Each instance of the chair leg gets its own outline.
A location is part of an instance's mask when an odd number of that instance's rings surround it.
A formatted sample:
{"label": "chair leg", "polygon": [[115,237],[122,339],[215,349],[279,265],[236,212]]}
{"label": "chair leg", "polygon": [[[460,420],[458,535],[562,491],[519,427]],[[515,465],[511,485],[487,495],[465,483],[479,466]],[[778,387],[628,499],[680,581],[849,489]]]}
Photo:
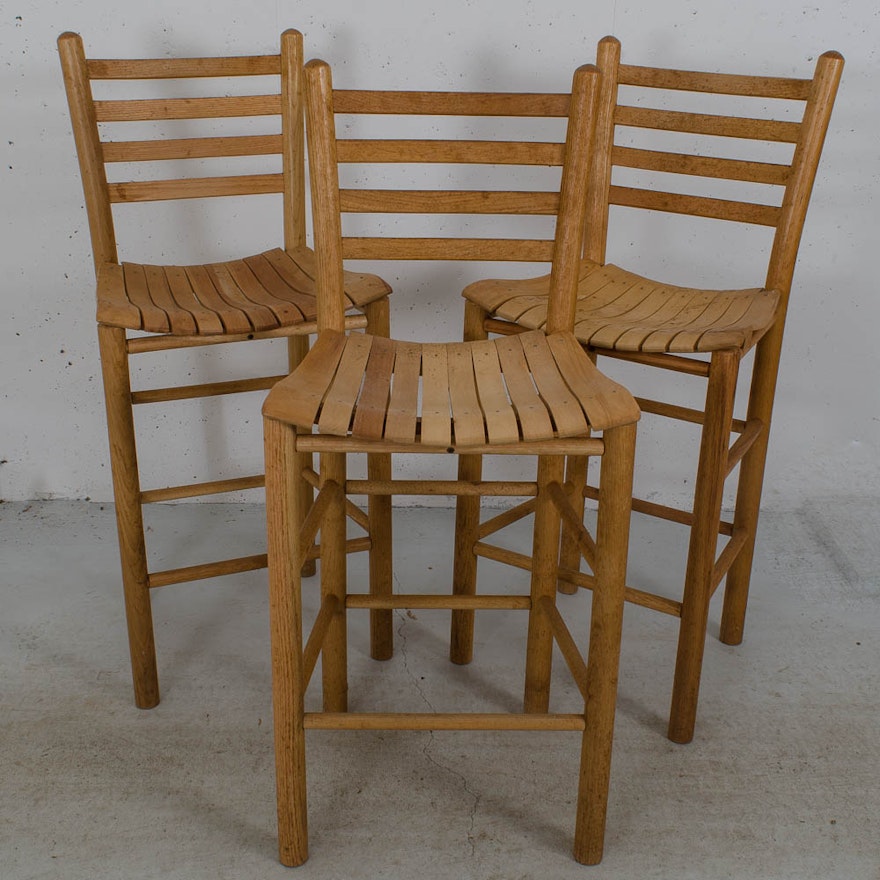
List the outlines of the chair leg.
{"label": "chair leg", "polygon": [[[583,488],[587,482],[588,458],[581,456],[571,456],[567,459],[565,476],[566,484],[569,489],[569,502],[582,522],[584,514],[584,499]],[[560,568],[579,571],[581,562],[581,552],[573,533],[563,523],[560,547]],[[567,594],[576,594],[579,589],[577,585],[560,579],[558,586],[560,592]]]}
{"label": "chair leg", "polygon": [[669,739],[681,743],[690,742],[693,736],[712,588],[712,580],[716,557],[726,466],[739,357],[737,352],[714,352],[710,365],[704,421],[696,482],[687,566],[682,604],[682,612],[668,733]]}
{"label": "chair leg", "polygon": [[133,681],[136,705],[140,708],[153,708],[160,700],[139,479],[125,330],[99,324],[98,333],[108,427],[110,457]]}
{"label": "chair leg", "polygon": [[546,489],[552,483],[562,484],[564,476],[564,456],[539,456],[537,468],[538,492],[534,517],[534,530],[532,556],[531,593],[532,606],[529,615],[526,655],[526,667],[523,711],[527,713],[544,713],[548,711],[552,660],[553,634],[547,615],[539,608],[543,597],[555,601],[560,531],[560,516]]}
{"label": "chair leg", "polygon": [[744,530],[747,535],[747,539],[730,568],[727,575],[723,602],[720,632],[720,640],[727,645],[738,645],[742,643],[754,554],[765,463],[767,451],[767,428],[742,460],[734,520],[734,531]]}
{"label": "chair leg", "polygon": [[[370,594],[376,596],[391,596],[393,589],[393,573],[392,496],[370,495],[368,499],[368,516],[370,528],[371,548],[369,556],[369,570]],[[376,660],[387,660],[393,656],[393,612],[389,610],[370,610],[370,623],[371,657]],[[375,336],[390,337],[390,316],[388,298],[367,305],[365,309],[368,324],[367,332]],[[390,454],[370,454],[367,459],[368,479],[384,481],[392,479],[392,462]]]}
{"label": "chair leg", "polygon": [[[477,559],[474,549],[480,518],[480,496],[458,496],[456,503],[454,560],[453,567],[453,595],[474,595],[476,591]],[[456,610],[451,612],[450,659],[455,664],[467,664],[471,662],[473,653],[475,611],[471,610]],[[482,472],[482,455],[460,455],[458,465],[458,480],[463,481],[480,481]]]}
{"label": "chair leg", "polygon": [[[296,369],[308,353],[309,349],[309,337],[305,335],[288,337],[288,367],[290,372]],[[302,500],[297,508],[303,520],[315,499],[312,487],[305,479],[299,477],[297,483],[297,491],[301,492]],[[316,560],[311,559],[304,562],[302,568],[302,577],[310,577],[315,575],[317,570]],[[313,467],[313,456],[309,454],[300,454],[300,462],[296,469],[296,474],[302,474],[303,467]]]}
{"label": "chair leg", "polygon": [[301,573],[292,562],[300,553],[300,526],[305,515],[301,509],[302,495],[297,489],[300,479],[297,465],[302,458],[295,450],[295,429],[283,423],[264,419],[269,590],[270,605],[273,703],[279,854],[282,863],[289,866],[301,865],[308,859],[308,846],[304,714],[304,681],[302,639]]}
{"label": "chair leg", "polygon": [[598,864],[602,857],[609,786],[626,577],[636,426],[631,425],[604,432],[605,452],[602,458],[597,530],[596,587],[592,592],[592,605],[587,673],[589,699],[585,707],[585,729],[583,734],[574,848],[574,858],[582,864]]}
{"label": "chair leg", "polygon": [[[456,503],[454,563],[453,568],[453,595],[474,595],[476,591],[477,559],[473,549],[480,520],[481,505],[479,496],[457,496]],[[475,613],[471,610],[464,611],[458,610],[451,613],[450,658],[453,663],[465,665],[471,662],[473,655],[473,645]],[[483,325],[488,312],[471,302],[466,300],[463,333],[463,341],[475,341],[488,339],[488,335]],[[482,457],[478,455],[460,455],[458,466],[458,480],[463,481],[480,481],[482,474]]]}
{"label": "chair leg", "polygon": [[755,355],[747,419],[758,419],[763,426],[761,434],[741,461],[734,518],[734,531],[744,530],[748,538],[727,574],[720,632],[721,641],[732,646],[742,642],[753,560],[763,482],[778,369],[782,327],[772,330],[758,345]]}
{"label": "chair leg", "polygon": [[[344,492],[340,492],[325,514],[320,533],[321,553],[321,597],[323,602],[332,596],[338,600],[337,610],[328,628],[322,650],[322,676],[324,712],[347,712],[347,633],[345,604],[347,588],[346,521]],[[320,457],[321,486],[334,482],[344,491],[346,477],[346,456],[342,453],[321,453]]]}
{"label": "chair leg", "polygon": [[[583,488],[587,485],[589,461],[588,457],[570,456],[566,463],[566,484],[569,490],[569,502],[582,523],[585,510]],[[582,557],[574,532],[563,523],[560,547],[560,568],[579,571]],[[559,591],[565,594],[577,594],[579,587],[561,579],[558,584]],[[585,351],[594,363],[598,360],[595,352],[585,347]]]}

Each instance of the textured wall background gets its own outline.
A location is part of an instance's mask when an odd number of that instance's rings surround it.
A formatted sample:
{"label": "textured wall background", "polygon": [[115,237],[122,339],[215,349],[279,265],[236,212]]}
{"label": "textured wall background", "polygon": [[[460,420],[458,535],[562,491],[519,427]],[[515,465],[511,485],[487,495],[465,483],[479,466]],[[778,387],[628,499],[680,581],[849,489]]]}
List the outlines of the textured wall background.
{"label": "textured wall background", "polygon": [[[880,316],[876,271],[880,117],[877,95],[880,17],[875,2],[856,0],[816,5],[793,1],[626,2],[622,0],[493,0],[428,4],[375,0],[369,3],[266,0],[188,4],[159,0],[143,4],[72,0],[7,1],[0,19],[0,217],[0,499],[111,497],[93,308],[93,278],[87,225],[55,44],[63,30],[80,31],[92,56],[251,54],[276,51],[279,31],[296,26],[306,34],[307,54],[330,61],[339,86],[564,90],[576,65],[593,59],[597,39],[610,32],[622,38],[625,61],[698,69],[808,76],[817,55],[831,47],[846,55],[847,65],[812,202],[796,275],[772,444],[765,504],[785,508],[825,495],[879,493],[880,399],[875,338]],[[173,406],[146,418],[145,485],[259,471],[261,454],[259,400],[253,395],[201,404],[194,421]],[[192,261],[260,250],[280,241],[280,205],[268,196],[220,211],[195,203],[169,212],[161,206],[131,210],[120,235],[120,253],[141,260]],[[703,227],[650,222],[622,214],[615,219],[610,256],[676,280],[729,286],[761,284],[766,243],[750,235],[735,238],[718,226],[702,239]],[[400,337],[458,338],[461,331],[461,286],[487,268],[401,264],[375,267],[394,284],[393,330]],[[690,495],[691,482],[664,464],[685,440],[645,419],[640,442],[645,461],[652,462],[648,492],[675,501]],[[213,352],[183,357],[172,368],[199,382],[221,375],[224,366]],[[264,344],[225,350],[223,359],[283,363],[283,353]]]}

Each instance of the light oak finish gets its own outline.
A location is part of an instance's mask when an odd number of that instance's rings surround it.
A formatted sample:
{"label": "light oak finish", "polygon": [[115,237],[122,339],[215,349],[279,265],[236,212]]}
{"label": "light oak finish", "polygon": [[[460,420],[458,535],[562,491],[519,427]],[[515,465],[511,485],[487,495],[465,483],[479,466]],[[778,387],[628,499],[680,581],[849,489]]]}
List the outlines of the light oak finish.
{"label": "light oak finish", "polygon": [[[602,76],[595,152],[591,171],[585,244],[579,275],[573,332],[589,352],[708,379],[705,408],[701,411],[637,397],[642,411],[702,426],[692,510],[682,511],[634,498],[633,509],[690,526],[687,571],[680,604],[632,590],[627,598],[682,618],[668,734],[673,741],[686,742],[693,737],[710,598],[727,576],[720,639],[737,645],[742,638],[770,423],[786,312],[803,222],[843,64],[840,54],[830,51],[819,57],[812,80],[690,72],[620,64],[620,43],[610,36],[599,43],[598,63]],[[768,267],[756,263],[756,287],[743,290],[706,290],[649,279],[605,260],[610,205],[766,226],[773,235]],[[466,288],[465,339],[484,339],[489,332],[505,335],[549,327],[547,277],[516,281],[487,279]],[[733,402],[740,362],[754,348],[750,392],[745,419],[733,419]],[[706,113],[652,107],[658,93],[670,90],[704,95]],[[789,144],[788,160],[771,163],[749,159],[750,141]],[[720,520],[724,481],[738,466],[739,482],[733,523]],[[619,142],[633,128],[655,132],[657,148],[637,149]],[[566,482],[575,499],[586,480],[586,461],[571,458]],[[747,182],[751,187],[742,199],[707,195],[718,182]],[[741,116],[730,115],[716,95],[749,97],[754,109]],[[578,567],[579,551],[569,532],[562,544],[561,567],[570,572]],[[792,121],[766,118],[775,107],[767,98],[800,103]],[[611,176],[614,168],[641,169],[641,187],[616,185]],[[678,175],[684,190],[701,177],[700,196],[666,191],[670,174]],[[693,136],[691,149],[678,137],[675,152],[661,148],[667,132]],[[724,137],[724,156],[714,155],[705,135]],[[578,589],[570,578],[559,586],[569,593]],[[719,534],[730,538],[716,559]],[[765,194],[752,200],[757,183]],[[596,497],[589,485],[583,494]]]}
{"label": "light oak finish", "polygon": [[[272,56],[104,60],[87,58],[80,36],[65,32],[58,43],[85,196],[97,283],[97,317],[136,705],[149,709],[160,700],[149,590],[155,587],[265,567],[266,553],[164,571],[149,572],[141,505],[261,487],[263,475],[141,489],[133,406],[268,390],[281,375],[131,391],[130,355],[257,339],[286,338],[285,375],[308,351],[308,335],[317,331],[314,254],[305,246],[305,181],[301,92],[302,36],[294,30],[282,35],[280,52]],[[253,195],[278,193],[283,201],[284,227],[277,232],[284,245],[216,264],[177,266],[121,261],[117,251],[113,206],[146,201]],[[178,177],[143,180],[143,171],[173,161],[175,174],[191,159],[275,156],[277,173]],[[167,81],[220,78],[214,87],[218,93],[241,86],[242,96],[101,99],[102,92],[112,88],[115,97],[134,80],[157,80],[162,90],[182,87]],[[361,327],[387,303],[388,286],[378,277],[352,273],[346,276],[344,307],[349,312],[347,327]],[[272,117],[279,129],[272,135],[225,136],[209,130],[213,119]],[[204,137],[171,138],[162,125],[168,120],[207,121],[208,133]],[[266,87],[266,77],[275,82],[274,94],[247,94]],[[136,140],[123,133],[137,123]],[[147,123],[156,134],[145,140]],[[304,501],[312,488],[303,486]]]}
{"label": "light oak finish", "polygon": [[[571,334],[597,88],[594,67],[576,71],[572,97],[333,91],[328,65],[312,61],[306,66],[308,135],[316,241],[319,336],[298,368],[273,388],[264,403],[276,756],[280,859],[286,864],[299,865],[308,858],[304,730],[581,730],[583,747],[574,851],[580,862],[597,863],[602,855],[616,693],[637,406],[626,390],[602,376]],[[395,138],[370,144],[336,139],[336,113],[516,116],[535,112],[534,104],[567,120],[567,141],[551,154],[564,164],[561,189],[554,197],[555,239],[540,244],[552,252],[549,329],[493,340],[418,343],[344,332],[343,259],[351,253],[342,234],[341,214],[352,207],[447,210],[473,207],[474,199],[455,190],[449,198],[379,196],[371,187],[367,201],[339,191],[339,166],[354,158],[420,164],[437,158],[430,143],[418,140],[415,151]],[[528,629],[522,714],[347,712],[345,611],[356,608],[387,615],[402,607],[452,612],[452,659],[472,650],[472,621],[475,610],[513,609],[527,612]],[[536,514],[529,595],[481,595],[457,588],[461,569],[475,563],[480,517],[456,519],[455,590],[447,594],[348,593],[344,551],[346,507],[341,489],[389,502],[393,493],[449,494],[476,501],[484,494],[521,495]],[[577,517],[561,488],[565,457],[588,454],[602,459],[598,538],[582,540],[594,563],[595,583],[589,652],[585,660],[555,606],[561,509],[572,523]],[[461,456],[462,462],[477,461],[482,454],[536,455],[538,477],[533,481],[482,481],[479,474],[457,480],[394,480],[389,472],[351,481],[346,478],[346,454],[371,451]],[[322,606],[303,649],[300,558],[313,539],[317,504],[321,504]],[[583,713],[549,713],[549,689],[553,644],[559,643],[584,695]],[[320,496],[302,528],[296,491],[302,456],[320,452]],[[439,151],[456,164],[492,162],[494,142],[442,141]],[[407,242],[405,253],[463,259],[457,238]],[[323,712],[305,711],[305,691],[321,645]],[[494,239],[490,244],[514,257],[518,245]],[[520,204],[519,199],[502,197],[496,204]],[[370,257],[389,256],[378,246]]]}

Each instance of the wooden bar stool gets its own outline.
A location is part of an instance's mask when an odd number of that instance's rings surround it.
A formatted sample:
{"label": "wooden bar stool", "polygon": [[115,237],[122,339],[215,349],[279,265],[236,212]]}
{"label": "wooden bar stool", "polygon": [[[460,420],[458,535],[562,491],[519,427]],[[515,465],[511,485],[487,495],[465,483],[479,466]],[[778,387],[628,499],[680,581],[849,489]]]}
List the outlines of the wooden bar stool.
{"label": "wooden bar stool", "polygon": [[[490,163],[495,148],[502,163],[509,143],[394,138],[368,143],[357,137],[337,141],[334,113],[426,116],[433,133],[434,116],[515,115],[522,96],[447,93],[334,91],[328,65],[313,61],[305,67],[308,135],[316,239],[319,335],[315,345],[292,375],[274,387],[264,405],[273,685],[280,858],[287,865],[299,865],[308,858],[305,735],[306,729],[509,730],[577,730],[583,734],[574,854],[580,862],[597,863],[602,854],[616,694],[637,406],[626,390],[601,375],[571,335],[596,93],[595,67],[578,69],[567,106],[568,132],[562,186],[552,212],[557,216],[547,329],[507,339],[469,343],[414,343],[343,333],[343,258],[365,241],[343,239],[340,209],[384,207],[396,212],[469,210],[483,195],[462,190],[339,189],[339,161]],[[453,495],[521,494],[531,498],[535,519],[530,595],[366,594],[348,592],[344,549],[346,496],[350,492],[381,495],[441,492]],[[527,611],[528,629],[523,714],[415,714],[348,711],[346,611],[360,609],[521,609]],[[579,540],[595,576],[589,652],[583,659],[555,604],[560,517],[577,518],[561,485],[565,455],[594,456],[602,460],[596,540],[578,523]],[[535,455],[538,478],[520,483],[347,479],[347,455],[368,452],[450,455],[463,450],[478,454]],[[550,662],[554,642],[559,646],[584,696],[584,712],[549,713]],[[300,566],[316,531],[321,530],[321,607],[304,645]],[[320,491],[304,522],[296,485],[305,460],[315,452],[320,454]],[[305,692],[320,655],[322,664],[323,711],[305,711]],[[419,243],[394,241],[393,247],[418,251]],[[439,250],[437,240],[424,240],[421,248]],[[535,195],[521,192],[521,203]]]}
{"label": "wooden bar stool", "polygon": [[[692,509],[681,510],[649,500],[633,499],[633,510],[685,525],[691,529],[685,580],[680,601],[632,587],[627,590],[628,601],[681,619],[668,737],[686,743],[693,737],[710,599],[726,577],[720,639],[738,645],[742,639],[771,417],[788,299],[806,211],[843,64],[840,54],[828,51],[818,59],[813,79],[699,73],[620,64],[620,42],[609,36],[599,43],[598,61],[601,77],[596,146],[590,177],[584,257],[580,269],[574,333],[592,357],[605,356],[708,380],[703,410],[637,397],[642,411],[700,426],[701,437]],[[763,285],[743,290],[701,289],[652,280],[605,261],[610,205],[767,227],[773,235]],[[521,281],[487,280],[466,288],[465,339],[479,340],[491,333],[507,335],[547,327],[547,277]],[[580,571],[575,532],[562,540],[561,588],[571,593],[591,583]],[[597,494],[587,483],[587,460],[575,457],[568,461],[567,487],[577,507]],[[746,417],[734,418],[734,399],[740,363],[754,349]],[[733,520],[721,520],[724,484],[740,466]],[[459,476],[479,478],[479,457],[464,456]],[[670,94],[692,93],[687,109],[670,106]],[[464,516],[472,516],[479,499],[463,499]],[[750,106],[731,110],[733,98]],[[477,549],[480,555],[492,555],[489,546]]]}
{"label": "wooden bar stool", "polygon": [[[141,489],[133,407],[267,390],[302,359],[316,326],[314,254],[305,246],[305,199],[301,92],[302,34],[289,30],[282,35],[280,54],[266,56],[140,59],[87,59],[80,36],[62,33],[58,43],[86,202],[97,282],[97,316],[122,571],[136,705],[146,709],[159,703],[159,691],[150,591],[162,586],[261,568],[266,566],[266,553],[161,571],[149,570],[141,505],[263,487],[263,473],[197,483]],[[216,264],[176,266],[119,262],[112,206],[117,204],[281,193],[283,204],[283,246]],[[288,340],[283,374],[132,391],[129,358],[143,354],[278,337]],[[372,332],[388,336],[388,287],[379,277],[350,273],[345,278],[346,327],[370,326]],[[251,156],[281,166],[269,173],[242,173],[240,163]],[[191,97],[193,80],[209,83],[216,96]],[[390,508],[371,511],[380,533],[390,518]],[[175,178],[147,178],[157,164]],[[304,509],[312,495],[311,485],[302,483]],[[211,160],[212,176],[204,176],[204,160]],[[364,549],[370,542],[365,538],[351,549]],[[142,97],[145,83],[153,85],[148,97]],[[106,95],[95,100],[93,87]]]}

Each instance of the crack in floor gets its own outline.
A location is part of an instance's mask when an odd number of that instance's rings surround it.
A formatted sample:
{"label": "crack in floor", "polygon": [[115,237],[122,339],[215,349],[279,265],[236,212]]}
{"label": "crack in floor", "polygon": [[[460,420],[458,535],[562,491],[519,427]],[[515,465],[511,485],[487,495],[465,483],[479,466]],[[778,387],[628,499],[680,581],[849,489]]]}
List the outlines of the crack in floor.
{"label": "crack in floor", "polygon": [[[421,751],[425,758],[439,769],[459,779],[464,790],[474,801],[469,814],[469,826],[467,836],[472,858],[476,853],[475,828],[476,814],[481,800],[480,796],[470,788],[466,776],[459,771],[437,760],[430,752],[435,740],[434,731],[427,731],[428,739]],[[421,698],[431,712],[436,711],[421,685],[419,679],[409,667],[407,649],[407,636],[404,630],[409,619],[406,613],[396,611],[401,621],[397,631],[399,642],[399,648],[404,670],[413,683]]]}

